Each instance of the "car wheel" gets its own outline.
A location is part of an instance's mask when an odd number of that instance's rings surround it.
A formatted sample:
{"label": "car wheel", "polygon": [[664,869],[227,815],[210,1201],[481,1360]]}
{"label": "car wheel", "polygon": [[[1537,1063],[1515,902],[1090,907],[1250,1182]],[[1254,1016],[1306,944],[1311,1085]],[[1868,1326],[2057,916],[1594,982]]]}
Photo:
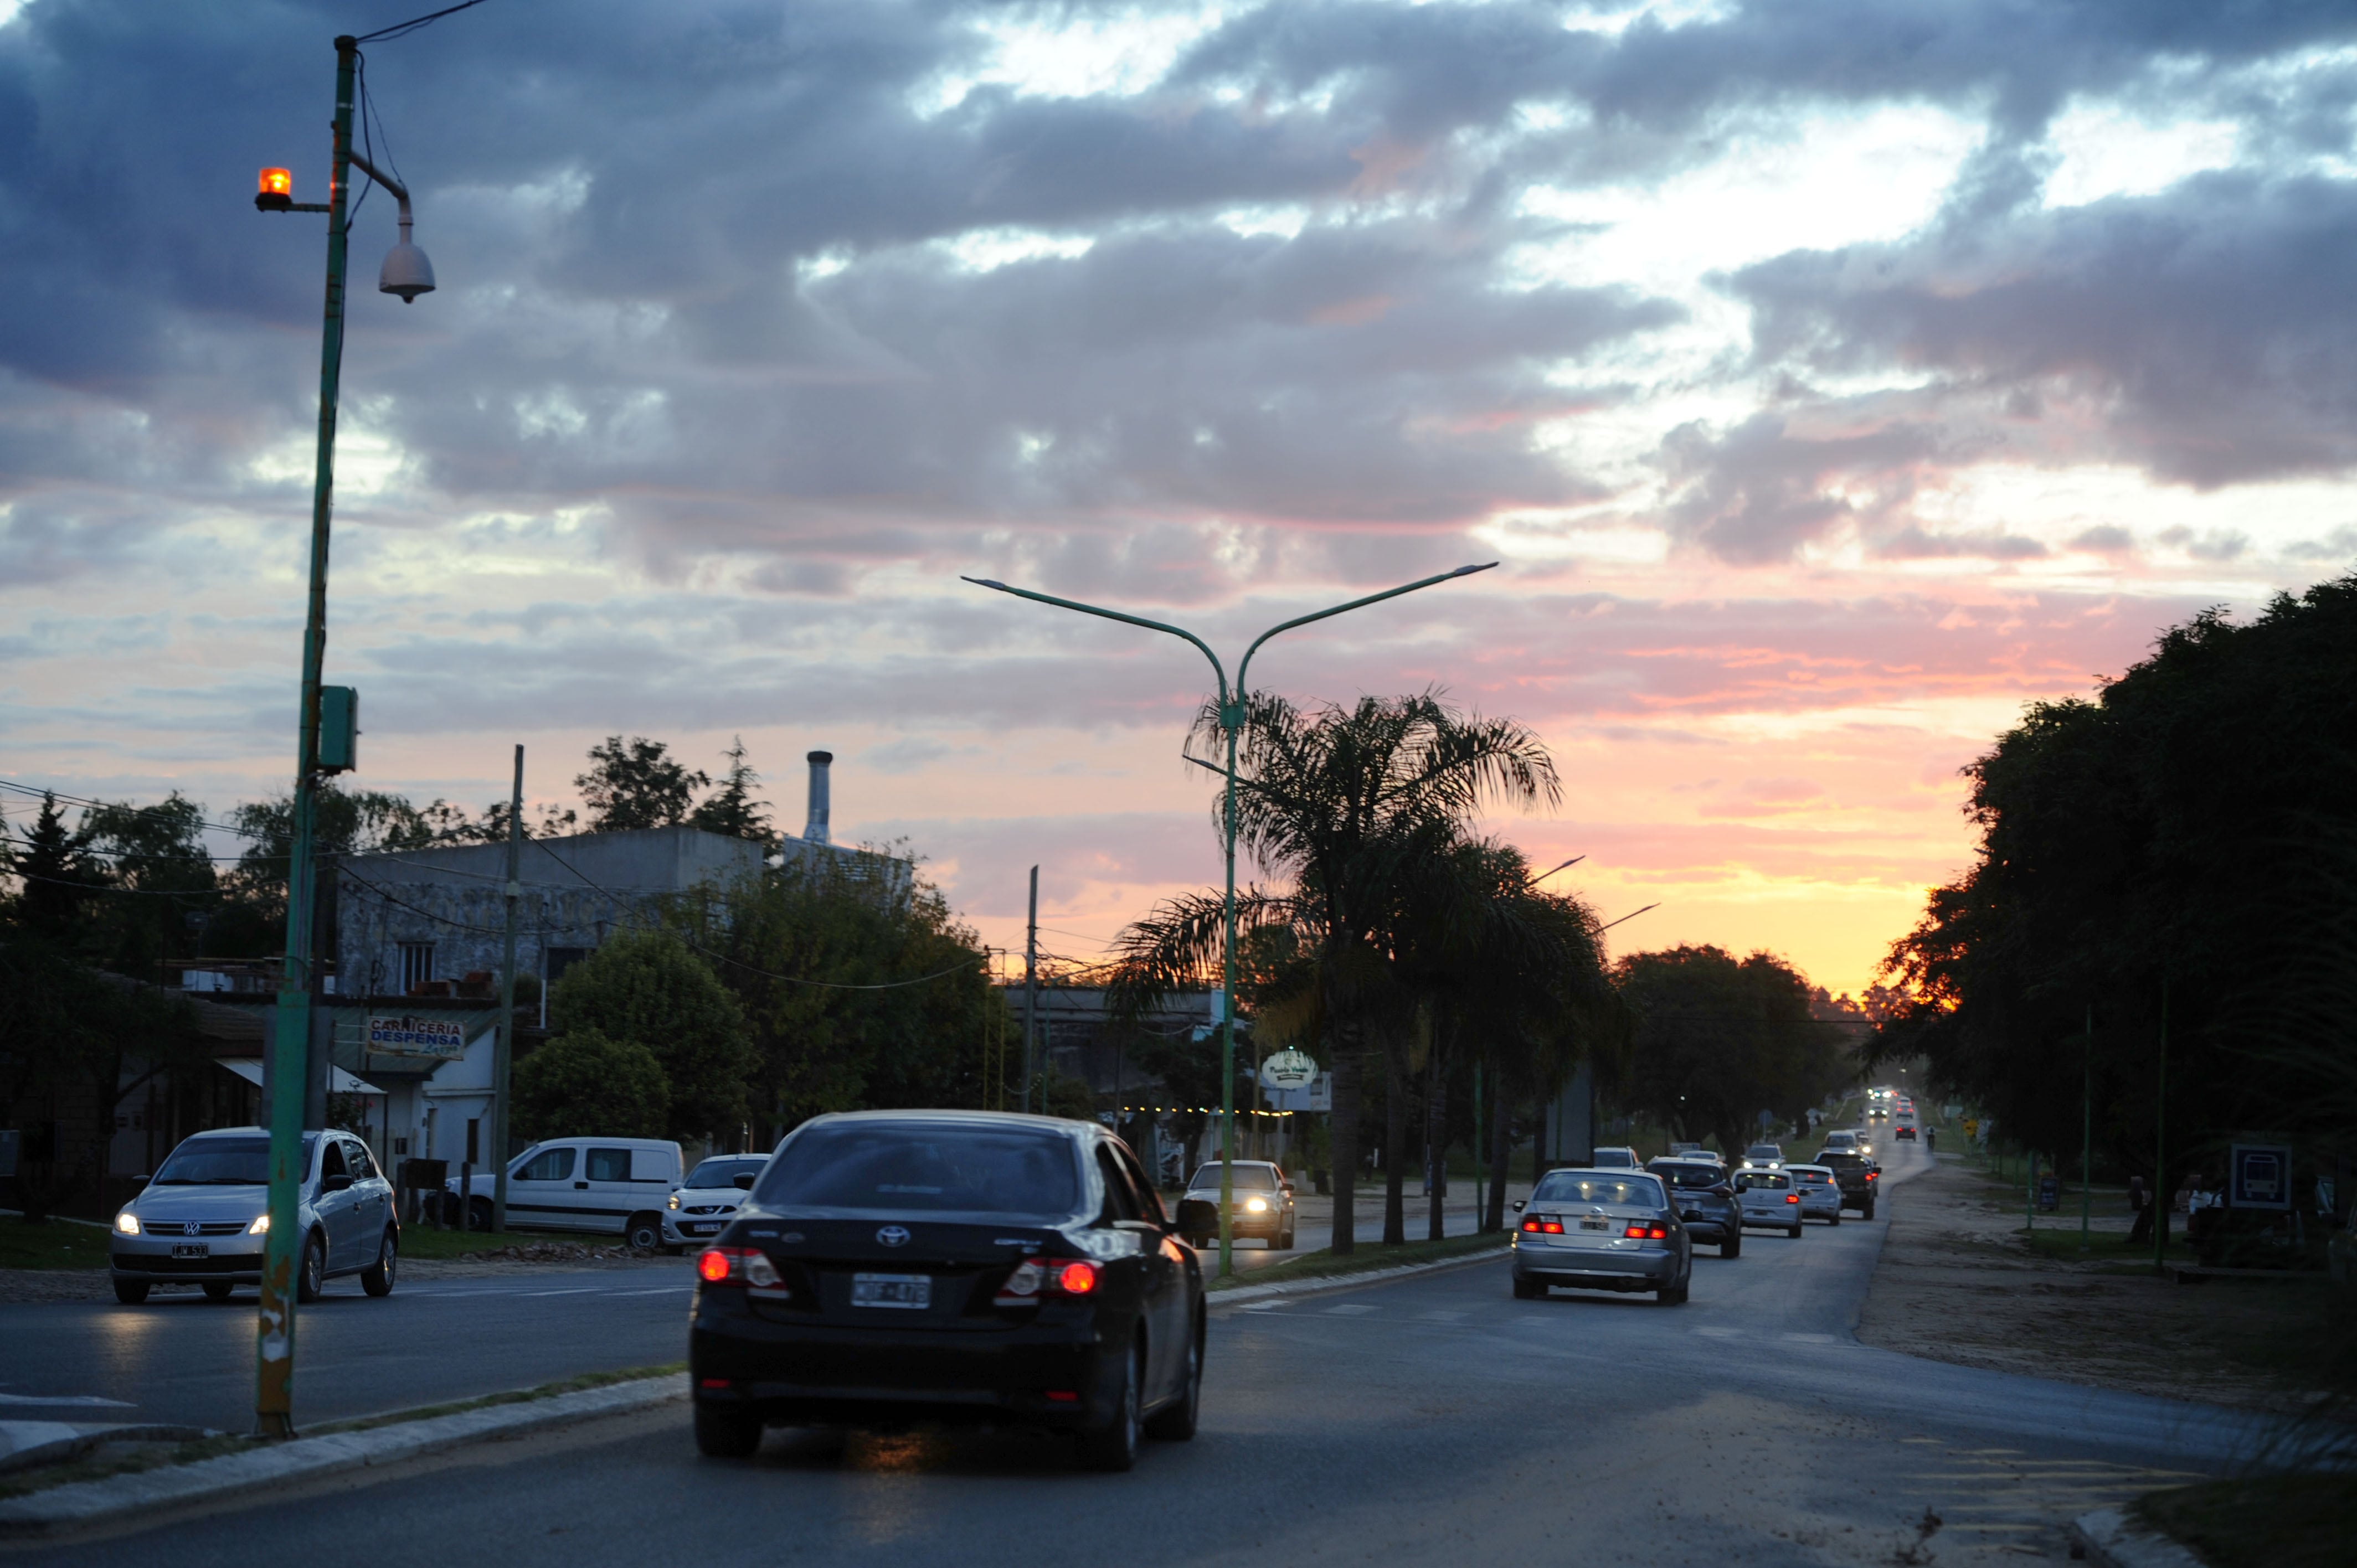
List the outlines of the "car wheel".
{"label": "car wheel", "polygon": [[1293,1221],[1288,1221],[1283,1229],[1275,1244],[1278,1250],[1294,1250],[1296,1243],[1296,1229]]}
{"label": "car wheel", "polygon": [[117,1301],[124,1305],[137,1305],[145,1303],[148,1298],[151,1287],[147,1282],[137,1282],[116,1279],[112,1283]]}
{"label": "car wheel", "polygon": [[694,1434],[698,1452],[705,1456],[718,1458],[742,1458],[750,1456],[761,1446],[764,1427],[758,1416],[743,1412],[700,1404],[694,1411]]}
{"label": "car wheel", "polygon": [[469,1230],[487,1234],[493,1230],[495,1212],[492,1201],[488,1198],[478,1197],[469,1201],[468,1210]]}
{"label": "car wheel", "polygon": [[1875,1208],[1874,1203],[1870,1200],[1863,1206],[1861,1212],[1861,1219],[1871,1222],[1875,1215]]}
{"label": "car wheel", "polygon": [[651,1213],[633,1216],[627,1223],[624,1234],[626,1245],[635,1251],[653,1251],[663,1243],[661,1217]]}
{"label": "car wheel", "polygon": [[1079,1435],[1080,1456],[1088,1468],[1106,1472],[1126,1472],[1135,1466],[1141,1434],[1139,1412],[1143,1364],[1142,1345],[1134,1343],[1114,1393],[1113,1417],[1105,1426],[1082,1431]]}
{"label": "car wheel", "polygon": [[325,1280],[326,1252],[324,1239],[315,1232],[308,1240],[298,1266],[296,1298],[299,1305],[317,1302],[323,1293]]}
{"label": "car wheel", "polygon": [[1544,1283],[1517,1276],[1512,1279],[1512,1294],[1515,1299],[1522,1300],[1540,1299],[1547,1293]]}
{"label": "car wheel", "polygon": [[390,1294],[394,1288],[397,1268],[397,1241],[393,1232],[389,1229],[382,1234],[376,1262],[360,1275],[364,1293],[372,1297],[382,1297]]}
{"label": "car wheel", "polygon": [[1797,1240],[1801,1239],[1803,1233],[1803,1222],[1796,1220],[1789,1227],[1788,1235],[1790,1239]]}
{"label": "car wheel", "polygon": [[1656,1292],[1657,1305],[1684,1305],[1689,1301],[1690,1290],[1690,1278],[1681,1280],[1674,1285],[1663,1287]]}
{"label": "car wheel", "polygon": [[1720,1256],[1724,1259],[1734,1259],[1740,1256],[1741,1237],[1738,1231],[1728,1234],[1720,1243]]}
{"label": "car wheel", "polygon": [[1830,1224],[1835,1227],[1838,1227],[1841,1222],[1841,1216],[1837,1209],[1835,1214],[1831,1217]]}
{"label": "car wheel", "polygon": [[1146,1435],[1164,1441],[1188,1441],[1195,1434],[1199,1417],[1203,1354],[1203,1328],[1200,1318],[1194,1333],[1189,1338],[1184,1384],[1179,1399],[1147,1420],[1143,1427]]}
{"label": "car wheel", "polygon": [[207,1299],[216,1302],[227,1301],[231,1298],[233,1289],[232,1284],[227,1282],[205,1282],[202,1286],[203,1293]]}

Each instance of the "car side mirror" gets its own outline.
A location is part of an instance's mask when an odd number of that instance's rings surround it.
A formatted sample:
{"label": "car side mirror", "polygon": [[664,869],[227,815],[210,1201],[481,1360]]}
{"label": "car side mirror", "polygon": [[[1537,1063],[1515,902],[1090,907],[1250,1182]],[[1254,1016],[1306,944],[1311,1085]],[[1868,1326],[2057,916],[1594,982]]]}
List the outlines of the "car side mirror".
{"label": "car side mirror", "polygon": [[749,1191],[755,1184],[756,1176],[755,1173],[742,1173],[732,1177],[732,1184],[737,1190]]}
{"label": "car side mirror", "polygon": [[1715,1195],[1722,1197],[1730,1197],[1734,1195],[1736,1189],[1728,1184],[1721,1183],[1710,1189]]}
{"label": "car side mirror", "polygon": [[349,1190],[353,1184],[350,1176],[346,1174],[327,1175],[322,1180],[321,1188],[322,1192],[336,1192]]}
{"label": "car side mirror", "polygon": [[1523,1211],[1525,1208],[1525,1201],[1518,1200],[1512,1203],[1512,1207],[1514,1211],[1519,1213]]}

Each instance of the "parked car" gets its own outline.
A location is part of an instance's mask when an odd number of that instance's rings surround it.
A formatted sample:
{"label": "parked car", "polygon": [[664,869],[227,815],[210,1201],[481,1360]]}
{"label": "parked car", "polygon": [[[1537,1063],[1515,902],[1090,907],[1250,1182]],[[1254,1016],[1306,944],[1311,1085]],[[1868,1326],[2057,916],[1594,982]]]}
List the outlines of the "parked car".
{"label": "parked car", "polygon": [[1693,1243],[1718,1245],[1721,1258],[1739,1257],[1742,1222],[1735,1188],[1728,1172],[1717,1162],[1684,1156],[1654,1160],[1646,1169],[1666,1184]]}
{"label": "parked car", "polygon": [[700,1162],[679,1189],[670,1194],[661,1220],[665,1249],[676,1253],[688,1244],[698,1244],[720,1233],[741,1203],[769,1158],[760,1155],[714,1155]]}
{"label": "parked car", "polygon": [[[683,1155],[676,1142],[633,1138],[588,1137],[551,1140],[532,1145],[510,1164],[507,1210],[511,1227],[622,1235],[631,1247],[652,1250],[665,1240],[664,1220],[669,1196],[681,1186]],[[496,1176],[489,1172],[475,1174],[465,1199],[469,1227],[488,1230],[492,1221]],[[446,1183],[445,1216],[455,1219],[455,1207],[461,1199],[459,1178]]]}
{"label": "parked car", "polygon": [[1528,1201],[1515,1206],[1523,1216],[1512,1240],[1512,1292],[1517,1299],[1544,1298],[1551,1286],[1653,1293],[1661,1305],[1683,1305],[1690,1295],[1693,1243],[1662,1179],[1649,1173],[1614,1167],[1553,1170],[1541,1178]]}
{"label": "parked car", "polygon": [[1605,1146],[1593,1149],[1589,1169],[1639,1169],[1642,1164],[1634,1149],[1627,1146]]}
{"label": "parked car", "polygon": [[1799,1194],[1792,1177],[1785,1171],[1757,1168],[1737,1172],[1736,1182],[1744,1224],[1748,1227],[1782,1229],[1794,1240],[1802,1236],[1803,1225]]}
{"label": "parked car", "polygon": [[[178,1144],[139,1194],[116,1214],[110,1240],[111,1279],[118,1302],[142,1304],[156,1284],[199,1284],[210,1300],[226,1300],[238,1284],[260,1285],[268,1223],[269,1133],[259,1126],[199,1132]],[[394,1288],[400,1233],[392,1188],[363,1142],[338,1131],[303,1134],[298,1212],[303,1235],[296,1276],[297,1300],[316,1301],[328,1280],[358,1273],[366,1294],[383,1297]]]}
{"label": "parked car", "polygon": [[1833,1173],[1841,1191],[1842,1208],[1858,1210],[1863,1219],[1871,1220],[1875,1214],[1876,1188],[1880,1168],[1867,1156],[1853,1150],[1828,1150],[1821,1153],[1816,1163]]}
{"label": "parked car", "polygon": [[1819,1164],[1787,1165],[1785,1171],[1793,1180],[1800,1197],[1800,1207],[1803,1219],[1823,1219],[1835,1227],[1839,1225],[1843,1200],[1840,1186],[1831,1167]]}
{"label": "parked car", "polygon": [[717,1243],[698,1254],[689,1350],[695,1442],[705,1455],[749,1455],[767,1424],[856,1425],[926,1421],[1039,1426],[1073,1433],[1086,1463],[1107,1471],[1131,1468],[1143,1436],[1190,1438],[1198,1422],[1206,1323],[1202,1271],[1129,1148],[1096,1123],[1008,1113],[898,1111],[820,1115],[786,1138]]}
{"label": "parked car", "polygon": [[[1235,1239],[1260,1239],[1277,1251],[1294,1248],[1297,1221],[1294,1187],[1280,1166],[1269,1161],[1236,1161],[1232,1163],[1233,1199],[1231,1236]],[[1178,1230],[1197,1248],[1216,1242],[1219,1231],[1219,1208],[1222,1187],[1222,1166],[1213,1161],[1198,1168],[1178,1207]]]}
{"label": "parked car", "polygon": [[1784,1156],[1781,1145],[1773,1143],[1761,1143],[1749,1145],[1739,1168],[1759,1168],[1774,1169],[1781,1167]]}

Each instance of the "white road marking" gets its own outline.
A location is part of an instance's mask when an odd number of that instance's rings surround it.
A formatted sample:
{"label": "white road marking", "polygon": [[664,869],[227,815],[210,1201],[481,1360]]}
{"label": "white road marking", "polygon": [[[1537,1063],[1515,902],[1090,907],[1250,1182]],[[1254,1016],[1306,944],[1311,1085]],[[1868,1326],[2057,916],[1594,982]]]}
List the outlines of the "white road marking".
{"label": "white road marking", "polygon": [[1836,1343],[1835,1336],[1824,1333],[1792,1332],[1780,1335],[1780,1338],[1790,1342],[1821,1344]]}
{"label": "white road marking", "polygon": [[1327,1308],[1327,1315],[1335,1316],[1358,1316],[1374,1312],[1378,1309],[1372,1305],[1355,1304],[1347,1304]]}
{"label": "white road marking", "polygon": [[1736,1338],[1743,1337],[1742,1331],[1732,1328],[1717,1326],[1704,1326],[1693,1330],[1695,1334],[1706,1337],[1724,1338]]}
{"label": "white road marking", "polygon": [[1453,1323],[1460,1320],[1469,1315],[1462,1311],[1430,1311],[1420,1315],[1423,1321],[1440,1323]]}
{"label": "white road marking", "polygon": [[63,1395],[48,1397],[0,1393],[0,1404],[23,1405],[135,1408],[132,1402],[126,1402],[92,1395]]}

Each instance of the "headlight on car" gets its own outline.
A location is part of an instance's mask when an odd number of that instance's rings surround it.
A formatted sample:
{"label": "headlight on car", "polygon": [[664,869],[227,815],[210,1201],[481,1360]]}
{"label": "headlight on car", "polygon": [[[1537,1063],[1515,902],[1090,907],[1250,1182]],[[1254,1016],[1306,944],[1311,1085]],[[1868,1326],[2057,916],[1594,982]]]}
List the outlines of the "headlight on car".
{"label": "headlight on car", "polygon": [[118,1214],[114,1222],[114,1228],[117,1232],[125,1235],[135,1236],[141,1234],[141,1228],[138,1219],[127,1210]]}
{"label": "headlight on car", "polygon": [[1254,1197],[1247,1200],[1244,1207],[1248,1212],[1256,1213],[1262,1213],[1267,1211],[1268,1206],[1265,1198]]}
{"label": "headlight on car", "polygon": [[674,1192],[669,1197],[667,1206],[670,1210],[676,1211],[680,1207],[679,1196]]}
{"label": "headlight on car", "polygon": [[265,1212],[254,1219],[246,1230],[247,1235],[264,1235],[269,1230],[269,1215]]}

